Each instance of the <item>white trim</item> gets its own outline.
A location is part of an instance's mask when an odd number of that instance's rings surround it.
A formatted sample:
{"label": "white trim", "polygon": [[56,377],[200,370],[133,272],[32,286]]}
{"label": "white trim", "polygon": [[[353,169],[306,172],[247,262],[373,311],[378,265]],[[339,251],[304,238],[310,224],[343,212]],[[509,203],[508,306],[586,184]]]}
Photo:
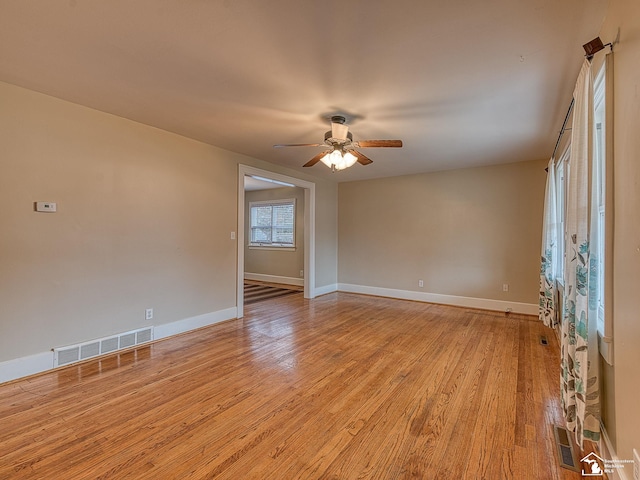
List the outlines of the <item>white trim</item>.
{"label": "white trim", "polygon": [[316,224],[315,217],[316,206],[315,187],[315,183],[305,182],[298,185],[299,186],[307,185],[304,190],[305,200],[304,231],[304,298],[311,299],[316,297],[315,286],[315,228]]}
{"label": "white trim", "polygon": [[333,283],[335,284],[324,285],[326,286],[317,287],[315,292],[317,297],[318,296],[323,295],[331,293],[338,291],[338,284]]}
{"label": "white trim", "polygon": [[244,277],[244,242],[245,230],[244,226],[245,214],[244,209],[245,205],[244,176],[258,176],[290,184],[304,189],[305,201],[304,210],[304,298],[311,299],[316,297],[315,283],[315,183],[253,167],[239,163],[238,168],[238,184],[237,267],[236,283],[237,295],[236,306],[238,318],[242,318],[244,309],[243,287]]}
{"label": "white trim", "polygon": [[614,362],[613,349],[613,339],[610,337],[604,337],[600,331],[597,332],[598,341],[598,345],[599,351],[605,362],[611,366],[613,366]]}
{"label": "white trim", "polygon": [[538,305],[523,303],[489,299],[438,294],[386,288],[339,283],[338,290],[343,292],[364,294],[433,303],[464,307],[498,311],[510,311],[514,313],[518,313],[532,315],[538,315]]}
{"label": "white trim", "polygon": [[304,286],[304,279],[302,278],[291,277],[271,275],[254,273],[244,272],[244,279],[248,280],[252,280],[289,285]]}
{"label": "white trim", "polygon": [[200,328],[224,321],[237,318],[237,311],[236,307],[231,307],[226,309],[195,316],[169,323],[160,325],[154,327],[154,335],[156,340],[183,333]]}
{"label": "white trim", "polygon": [[53,368],[54,359],[54,355],[53,351],[49,351],[25,357],[0,362],[0,384],[6,382],[42,372]]}
{"label": "white trim", "polygon": [[[0,363],[0,384],[28,376],[53,370],[54,366],[54,351],[50,351],[6,361]],[[153,327],[154,331],[153,336],[154,341],[227,320],[237,318],[237,311],[236,307],[232,307],[226,309],[192,317]],[[117,350],[112,353],[116,354],[120,352]],[[64,365],[59,368],[64,368],[68,365]],[[149,345],[146,343],[140,345]]]}
{"label": "white trim", "polygon": [[[612,460],[615,462],[619,459],[603,424],[600,424],[601,432],[601,438],[599,444],[599,449],[603,458]],[[614,468],[612,473],[607,473],[609,480],[628,480],[629,478],[626,474],[624,468]],[[633,468],[633,464],[630,464]]]}

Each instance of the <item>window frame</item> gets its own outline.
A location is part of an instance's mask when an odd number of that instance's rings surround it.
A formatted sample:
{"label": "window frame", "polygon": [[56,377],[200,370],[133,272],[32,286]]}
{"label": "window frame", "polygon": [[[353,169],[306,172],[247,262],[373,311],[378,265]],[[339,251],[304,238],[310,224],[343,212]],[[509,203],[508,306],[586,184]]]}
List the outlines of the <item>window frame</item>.
{"label": "window frame", "polygon": [[[249,202],[249,211],[248,209],[249,221],[248,236],[247,240],[248,248],[253,249],[288,251],[295,251],[296,247],[296,198],[288,198],[286,199],[255,201]],[[272,230],[271,235],[272,242],[258,242],[252,240],[254,228],[260,228],[253,225],[254,217],[252,213],[254,207],[260,207],[269,206],[273,206],[291,205],[293,209],[292,218],[292,243],[278,242],[273,242],[273,229],[277,227],[274,224],[273,210],[271,217],[271,222],[269,226],[259,226],[263,228],[269,228]]]}
{"label": "window frame", "polygon": [[571,143],[569,142],[558,159],[556,165],[556,202],[557,236],[558,245],[556,262],[556,282],[564,288],[564,276],[566,252],[566,231],[565,226],[567,198],[566,197],[568,182],[568,177],[570,165],[569,161],[571,149]]}
{"label": "window frame", "polygon": [[606,89],[606,67],[604,63],[595,77],[593,87],[593,112],[594,118],[593,145],[595,160],[595,165],[599,170],[599,176],[600,182],[597,193],[598,213],[598,280],[598,332],[601,336],[605,336],[605,293],[606,227],[606,174],[607,152],[607,112]]}
{"label": "window frame", "polygon": [[[614,335],[613,314],[613,280],[612,275],[613,253],[612,249],[613,239],[613,178],[612,171],[614,158],[613,139],[614,120],[613,115],[613,56],[610,52],[604,58],[594,78],[593,89],[593,112],[594,118],[593,145],[594,151],[597,132],[596,125],[599,119],[601,124],[601,138],[603,142],[600,176],[601,182],[598,203],[598,222],[604,221],[604,228],[600,229],[600,260],[604,263],[600,264],[600,284],[599,299],[605,299],[598,303],[597,327],[599,351],[606,363],[613,366],[613,339]],[[596,108],[603,101],[602,110],[596,117]]]}

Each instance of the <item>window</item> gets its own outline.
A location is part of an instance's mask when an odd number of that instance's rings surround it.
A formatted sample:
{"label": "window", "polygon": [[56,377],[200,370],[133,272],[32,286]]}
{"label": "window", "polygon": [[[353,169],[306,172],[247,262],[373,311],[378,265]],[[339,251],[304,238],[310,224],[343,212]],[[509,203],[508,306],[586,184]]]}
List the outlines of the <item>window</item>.
{"label": "window", "polygon": [[286,199],[286,200],[250,202],[250,214],[249,247],[257,247],[295,248],[295,199]]}
{"label": "window", "polygon": [[605,65],[596,76],[594,83],[594,172],[595,185],[593,184],[595,205],[597,209],[596,215],[597,227],[597,245],[596,252],[598,260],[597,270],[598,276],[598,331],[604,336],[605,274],[605,219],[606,149],[606,124],[605,79]]}
{"label": "window", "polygon": [[565,223],[566,211],[565,213],[567,182],[569,166],[568,161],[570,157],[570,143],[564,151],[556,165],[556,198],[557,240],[558,244],[555,270],[558,283],[564,285],[565,240]]}

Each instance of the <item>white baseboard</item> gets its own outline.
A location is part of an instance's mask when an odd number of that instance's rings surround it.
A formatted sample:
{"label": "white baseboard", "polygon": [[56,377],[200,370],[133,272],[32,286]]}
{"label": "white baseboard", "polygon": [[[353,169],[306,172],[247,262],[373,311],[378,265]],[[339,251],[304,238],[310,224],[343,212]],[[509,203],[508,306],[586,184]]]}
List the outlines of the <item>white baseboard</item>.
{"label": "white baseboard", "polygon": [[323,286],[319,287],[316,287],[314,296],[319,296],[335,292],[339,289],[337,284],[330,284],[328,285]]}
{"label": "white baseboard", "polygon": [[253,280],[274,283],[292,285],[300,286],[304,286],[304,279],[302,278],[291,277],[271,275],[254,273],[245,272],[243,277],[247,280]]}
{"label": "white baseboard", "polygon": [[[0,363],[0,383],[7,382],[53,369],[54,361],[54,351],[50,351],[1,362]],[[237,318],[237,307],[230,308],[192,317],[161,325],[154,326],[154,340],[158,340],[223,321]]]}
{"label": "white baseboard", "polygon": [[[611,460],[616,464],[619,460],[619,459],[609,437],[604,425],[601,424],[601,438],[599,444],[600,453],[602,458]],[[633,464],[621,464],[621,468],[613,468],[611,473],[608,473],[609,480],[630,480],[633,476]],[[628,467],[630,470],[630,477],[625,471]]]}
{"label": "white baseboard", "polygon": [[154,326],[154,336],[156,340],[183,333],[200,328],[231,319],[237,318],[237,308],[236,306],[225,309],[200,315],[161,325]]}
{"label": "white baseboard", "polygon": [[6,382],[42,372],[53,368],[54,360],[54,355],[53,351],[48,351],[37,354],[1,362],[0,363],[0,384]]}
{"label": "white baseboard", "polygon": [[365,294],[386,297],[457,306],[462,307],[483,309],[503,312],[509,309],[514,313],[518,313],[532,315],[538,315],[538,305],[516,302],[478,298],[429,293],[368,286],[339,283],[338,290],[343,292]]}

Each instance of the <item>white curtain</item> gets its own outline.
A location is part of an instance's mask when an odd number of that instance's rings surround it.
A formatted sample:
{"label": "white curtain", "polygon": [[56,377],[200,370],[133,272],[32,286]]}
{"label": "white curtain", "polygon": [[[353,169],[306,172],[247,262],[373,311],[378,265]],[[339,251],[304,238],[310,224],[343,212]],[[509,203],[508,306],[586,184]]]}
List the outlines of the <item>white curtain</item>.
{"label": "white curtain", "polygon": [[555,165],[555,159],[551,158],[548,165],[545,198],[543,225],[541,257],[539,308],[539,318],[548,327],[555,328],[558,322],[557,310],[556,265],[559,260],[558,237],[557,199]]}
{"label": "white curtain", "polygon": [[597,243],[596,227],[597,204],[592,204],[592,198],[595,193],[591,183],[598,178],[593,164],[593,82],[590,62],[585,60],[574,91],[574,106],[568,179],[566,215],[566,227],[563,311],[561,334],[561,369],[562,405],[568,429],[575,431],[576,442],[582,447],[584,439],[598,441],[600,437],[600,400],[598,375],[597,308]]}

